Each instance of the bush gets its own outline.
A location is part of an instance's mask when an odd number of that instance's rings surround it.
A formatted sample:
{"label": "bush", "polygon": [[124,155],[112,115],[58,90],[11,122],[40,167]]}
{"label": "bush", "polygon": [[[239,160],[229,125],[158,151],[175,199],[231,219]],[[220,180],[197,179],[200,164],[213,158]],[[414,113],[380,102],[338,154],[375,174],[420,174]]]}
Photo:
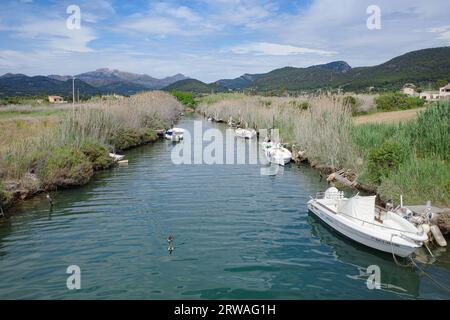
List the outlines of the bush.
{"label": "bush", "polygon": [[96,171],[105,169],[109,168],[114,165],[114,161],[109,155],[108,149],[101,144],[89,141],[87,141],[81,146],[81,151],[88,159],[91,162],[93,170]]}
{"label": "bush", "polygon": [[82,151],[73,147],[65,146],[54,149],[47,157],[37,172],[37,173],[42,182],[43,188],[65,187],[82,185],[88,182],[93,174],[92,164],[87,157]]}
{"label": "bush", "polygon": [[417,97],[411,97],[401,93],[389,93],[387,94],[383,94],[375,99],[376,105],[378,110],[383,111],[387,111],[404,110],[416,108],[420,107],[424,105],[424,101]]}
{"label": "bush", "polygon": [[0,208],[4,208],[8,206],[11,202],[12,198],[10,194],[4,190],[4,186],[0,183]]}
{"label": "bush", "polygon": [[356,98],[352,96],[346,96],[345,98],[344,96],[343,102],[344,106],[348,107],[350,112],[354,117],[358,112],[358,102]]}
{"label": "bush", "polygon": [[447,196],[450,194],[450,163],[441,160],[431,159],[423,159],[412,157],[400,165],[397,171],[388,177],[383,178],[378,191],[383,201],[385,201],[391,197],[398,202],[399,195],[404,195],[406,202],[410,204],[425,204],[426,200],[431,200],[433,205],[446,207],[450,206],[450,197]]}
{"label": "bush", "polygon": [[192,93],[180,91],[171,91],[170,93],[181,103],[185,106],[193,109],[197,106],[197,102],[196,102]]}
{"label": "bush", "polygon": [[109,144],[111,144],[117,150],[123,150],[139,145],[141,142],[141,134],[137,131],[133,129],[127,128],[122,128],[120,129],[119,129],[113,133],[111,139],[110,137]]}
{"label": "bush", "polygon": [[141,139],[142,143],[147,143],[152,142],[156,140],[157,140],[157,134],[155,130],[151,129],[143,129],[141,132]]}
{"label": "bush", "polygon": [[404,148],[400,143],[396,141],[388,140],[382,144],[378,147],[374,148],[369,152],[367,162],[367,167],[370,179],[376,183],[380,183],[383,177],[388,177],[392,171],[398,168],[401,163],[405,160],[407,154]]}

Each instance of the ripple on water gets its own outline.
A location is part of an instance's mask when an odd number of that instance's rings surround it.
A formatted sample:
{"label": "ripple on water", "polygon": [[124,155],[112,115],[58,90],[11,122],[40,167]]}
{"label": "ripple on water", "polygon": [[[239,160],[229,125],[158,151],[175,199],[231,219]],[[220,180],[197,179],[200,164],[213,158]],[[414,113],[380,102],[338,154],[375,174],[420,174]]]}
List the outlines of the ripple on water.
{"label": "ripple on water", "polygon": [[[51,212],[44,196],[22,204],[18,214],[0,225],[0,298],[40,299],[160,299],[164,298],[211,299],[249,299],[418,298],[450,298],[446,293],[438,290],[416,273],[396,267],[389,256],[377,254],[335,234],[308,213],[305,206],[310,195],[325,188],[327,183],[320,181],[318,173],[307,167],[286,167],[283,175],[274,177],[260,176],[259,166],[239,165],[210,166],[204,165],[174,166],[170,160],[171,143],[160,142],[127,152],[129,165],[98,174],[92,182],[83,187],[54,193],[55,205]],[[372,291],[366,288],[364,270],[371,264],[379,265],[382,271],[382,290]],[[66,289],[66,267],[72,264],[80,265],[82,273],[82,289],[74,292]],[[448,263],[431,267],[428,271],[450,281]],[[175,251],[169,256],[166,238],[169,233],[174,235]],[[188,129],[192,128],[193,122],[188,119],[178,125]],[[204,122],[205,127],[214,125]]]}

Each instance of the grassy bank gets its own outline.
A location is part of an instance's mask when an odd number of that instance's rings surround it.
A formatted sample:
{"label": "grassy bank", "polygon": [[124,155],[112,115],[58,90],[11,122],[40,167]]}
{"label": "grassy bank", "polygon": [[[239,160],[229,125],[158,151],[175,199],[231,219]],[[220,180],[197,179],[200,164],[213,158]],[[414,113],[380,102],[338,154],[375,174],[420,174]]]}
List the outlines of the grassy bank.
{"label": "grassy bank", "polygon": [[[226,119],[230,116],[250,127],[261,128],[270,128],[274,119],[274,126],[279,129],[283,142],[295,145],[297,149],[304,151],[312,164],[320,164],[337,170],[342,168],[350,169],[356,174],[358,182],[376,188],[381,199],[385,201],[390,198],[398,199],[399,194],[403,194],[409,202],[420,203],[430,200],[436,205],[450,207],[450,167],[449,163],[450,147],[450,101],[432,105],[418,113],[417,119],[400,123],[370,123],[358,125],[352,120],[355,113],[354,100],[341,96],[330,96],[294,98],[260,97],[233,97],[215,96],[199,104],[198,111],[219,118]],[[366,110],[374,109],[370,113],[376,112],[376,105],[368,108],[367,104],[357,106]]]}
{"label": "grassy bank", "polygon": [[40,114],[37,109],[33,111],[34,120],[27,111],[24,119],[17,117],[17,113],[23,112],[24,107],[11,107],[2,111],[12,114],[10,120],[5,117],[0,123],[0,131],[5,138],[0,143],[0,205],[5,207],[18,198],[25,198],[40,191],[85,184],[92,176],[94,171],[108,168],[114,164],[108,155],[110,151],[120,151],[156,140],[156,130],[166,128],[177,116],[182,108],[175,98],[163,92],[149,92],[118,100],[105,100],[78,105],[74,111],[68,107],[51,114],[51,117],[45,117],[47,109]]}

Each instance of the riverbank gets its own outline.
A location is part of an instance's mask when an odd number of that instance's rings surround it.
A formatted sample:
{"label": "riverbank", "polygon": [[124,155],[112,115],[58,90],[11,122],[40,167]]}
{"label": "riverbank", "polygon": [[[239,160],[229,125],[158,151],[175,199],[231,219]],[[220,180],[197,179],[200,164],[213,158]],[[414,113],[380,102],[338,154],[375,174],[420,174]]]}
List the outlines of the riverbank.
{"label": "riverbank", "polygon": [[417,119],[400,123],[375,123],[355,124],[352,110],[342,96],[326,96],[307,98],[248,97],[227,97],[223,95],[217,99],[210,98],[199,105],[198,112],[216,119],[227,119],[231,116],[234,122],[240,122],[246,126],[257,128],[269,128],[273,126],[278,129],[281,139],[295,152],[297,161],[304,161],[323,172],[329,180],[335,180],[378,195],[380,201],[384,202],[391,198],[398,203],[402,193],[408,203],[422,204],[430,200],[435,206],[450,207],[450,165],[449,161],[450,147],[450,136],[448,124],[450,120],[450,101],[434,104],[418,112]]}
{"label": "riverbank", "polygon": [[[4,119],[0,126],[8,140],[4,139],[0,145],[0,206],[5,210],[17,202],[28,198],[41,192],[84,185],[92,178],[94,172],[107,169],[115,165],[114,160],[108,156],[109,152],[118,152],[155,141],[157,137],[157,131],[168,127],[178,116],[182,108],[175,98],[163,92],[148,92],[121,99],[95,101],[79,105],[73,110],[69,108],[60,111],[56,117],[42,119],[39,112],[32,110],[39,120],[16,118],[23,111],[21,106],[18,110],[5,110],[14,116],[10,121]],[[31,113],[27,112],[25,116],[29,117]]]}

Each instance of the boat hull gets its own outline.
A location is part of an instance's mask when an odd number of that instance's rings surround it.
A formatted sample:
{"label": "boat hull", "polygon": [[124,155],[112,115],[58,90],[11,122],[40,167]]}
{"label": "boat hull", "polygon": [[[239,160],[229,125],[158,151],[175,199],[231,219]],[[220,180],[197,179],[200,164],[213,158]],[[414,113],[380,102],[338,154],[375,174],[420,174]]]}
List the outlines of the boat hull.
{"label": "boat hull", "polygon": [[291,159],[291,155],[287,152],[280,152],[282,151],[277,152],[277,148],[270,148],[265,151],[265,154],[268,162],[275,164],[279,164],[278,165],[284,166],[289,163],[290,163]]}
{"label": "boat hull", "polygon": [[247,139],[251,139],[255,138],[257,134],[255,130],[241,129],[236,129],[235,131],[235,135],[238,137]]}
{"label": "boat hull", "polygon": [[327,209],[319,205],[312,200],[308,202],[308,209],[322,221],[341,234],[352,240],[371,248],[400,256],[401,257],[406,257],[412,254],[420,246],[416,245],[408,246],[399,244],[394,241],[387,241],[361,231],[347,224],[343,223],[334,217],[336,214]]}

